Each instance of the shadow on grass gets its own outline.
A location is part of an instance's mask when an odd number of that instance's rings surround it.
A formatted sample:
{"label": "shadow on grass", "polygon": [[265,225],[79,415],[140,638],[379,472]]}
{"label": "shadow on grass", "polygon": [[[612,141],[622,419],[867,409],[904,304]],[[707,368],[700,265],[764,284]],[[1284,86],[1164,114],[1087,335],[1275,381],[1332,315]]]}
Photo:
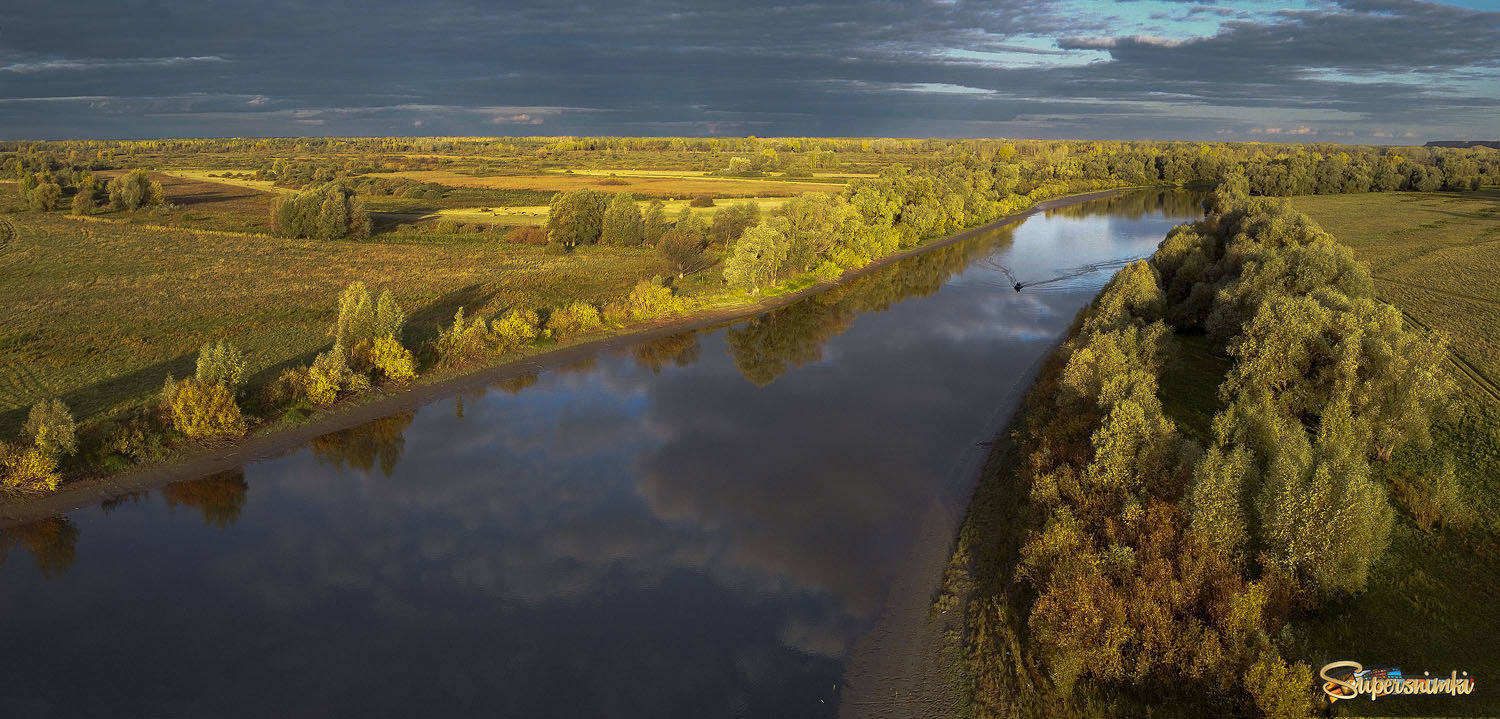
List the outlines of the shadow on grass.
{"label": "shadow on grass", "polygon": [[[63,393],[60,397],[77,419],[92,417],[104,411],[159,390],[166,376],[170,375],[180,378],[192,375],[196,368],[196,352],[180,354],[171,359],[155,363],[109,379],[75,388]],[[0,413],[0,437],[15,437],[29,414],[29,407],[20,407]]]}

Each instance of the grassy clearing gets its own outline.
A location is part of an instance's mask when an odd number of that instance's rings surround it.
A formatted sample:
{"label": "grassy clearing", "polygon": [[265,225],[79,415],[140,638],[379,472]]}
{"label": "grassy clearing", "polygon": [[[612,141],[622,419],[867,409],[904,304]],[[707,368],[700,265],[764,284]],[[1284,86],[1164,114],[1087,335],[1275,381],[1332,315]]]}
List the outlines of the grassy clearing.
{"label": "grassy clearing", "polygon": [[18,213],[7,216],[17,235],[0,252],[0,407],[0,436],[14,436],[32,402],[60,395],[80,418],[97,417],[139,402],[158,392],[166,374],[189,375],[198,347],[209,340],[228,338],[247,352],[255,385],[288,364],[304,362],[325,345],[337,295],[352,280],[363,280],[377,290],[390,289],[410,314],[410,339],[421,340],[460,306],[493,313],[512,306],[546,308],[577,299],[600,301],[621,297],[640,279],[658,272],[653,250],[587,247],[567,256],[546,255],[541,247],[495,243],[492,237],[450,237],[422,242],[365,243],[295,240],[71,218],[61,214]]}
{"label": "grassy clearing", "polygon": [[1159,393],[1166,414],[1190,437],[1204,446],[1212,445],[1212,418],[1227,406],[1220,396],[1218,390],[1231,366],[1229,358],[1215,353],[1205,334],[1174,334],[1171,356],[1160,380]]}
{"label": "grassy clearing", "polygon": [[701,194],[711,194],[731,196],[789,196],[808,191],[838,191],[844,186],[840,183],[789,182],[783,180],[677,176],[649,177],[619,175],[614,177],[580,173],[546,173],[490,176],[475,176],[447,170],[393,172],[387,175],[458,187],[473,187],[491,189],[525,189],[547,191],[568,191],[580,189],[593,189],[607,192],[628,191],[643,197],[680,198]]}

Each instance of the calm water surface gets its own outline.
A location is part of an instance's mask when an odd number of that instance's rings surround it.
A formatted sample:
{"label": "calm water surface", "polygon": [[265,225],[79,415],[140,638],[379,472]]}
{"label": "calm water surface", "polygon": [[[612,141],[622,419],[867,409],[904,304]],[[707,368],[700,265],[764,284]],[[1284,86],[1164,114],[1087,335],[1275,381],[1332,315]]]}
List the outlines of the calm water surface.
{"label": "calm water surface", "polygon": [[[913,259],[768,315],[716,330],[680,335],[447,399],[314,441],[278,458],[3,532],[0,548],[0,716],[493,716],[788,717],[836,715],[843,672],[856,641],[874,624],[917,536],[922,507],[970,489],[947,471],[1031,367],[1114,270],[1077,273],[1087,265],[1149,254],[1170,226],[1201,214],[1192,193],[1143,192],[1055,211]],[[1024,282],[1064,278],[1015,292],[1010,276]]]}

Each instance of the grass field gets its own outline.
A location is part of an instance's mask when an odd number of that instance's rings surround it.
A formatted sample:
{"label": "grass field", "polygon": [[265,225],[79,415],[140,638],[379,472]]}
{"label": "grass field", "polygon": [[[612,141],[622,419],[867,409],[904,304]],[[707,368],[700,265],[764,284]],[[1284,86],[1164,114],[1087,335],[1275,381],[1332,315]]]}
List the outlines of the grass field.
{"label": "grass field", "polygon": [[16,235],[0,249],[0,436],[15,436],[30,403],[60,395],[80,418],[99,416],[157,394],[166,374],[190,375],[199,345],[226,337],[247,351],[252,372],[268,373],[291,362],[304,362],[327,344],[337,294],[351,281],[362,280],[375,290],[390,289],[409,313],[410,339],[422,339],[461,305],[490,312],[513,306],[546,308],[577,299],[600,301],[624,296],[638,279],[657,273],[656,253],[648,249],[585,248],[566,256],[544,255],[542,247],[496,243],[492,236],[440,238],[419,243],[290,240],[97,220],[89,222],[57,213],[21,213],[5,216]]}
{"label": "grass field", "polygon": [[1397,306],[1420,325],[1445,333],[1451,340],[1455,365],[1471,387],[1500,402],[1500,279],[1500,188],[1473,193],[1391,193],[1297,197],[1293,203],[1343,242],[1355,248],[1360,258],[1370,264],[1380,298]]}
{"label": "grass field", "polygon": [[544,173],[511,175],[479,176],[444,170],[418,170],[384,173],[389,176],[402,177],[456,187],[473,187],[491,189],[526,189],[548,191],[568,191],[580,189],[593,189],[606,192],[628,191],[642,197],[681,198],[702,194],[726,196],[790,196],[809,191],[837,191],[843,188],[843,183],[798,182],[773,179],[724,178],[697,176],[653,176],[649,177],[618,175],[614,177],[580,173]]}

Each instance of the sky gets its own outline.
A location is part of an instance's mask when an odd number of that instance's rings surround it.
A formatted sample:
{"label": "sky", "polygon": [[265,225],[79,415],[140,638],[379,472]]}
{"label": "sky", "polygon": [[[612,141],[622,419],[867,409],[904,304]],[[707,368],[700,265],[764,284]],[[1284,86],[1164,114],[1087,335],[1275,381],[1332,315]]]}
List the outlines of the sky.
{"label": "sky", "polygon": [[1257,140],[1414,144],[1435,139],[1500,139],[1500,0],[1436,3],[1417,0],[1034,0],[775,3],[671,0],[360,1],[76,0],[67,4],[17,3],[0,15],[0,139],[434,135],[869,136]]}

